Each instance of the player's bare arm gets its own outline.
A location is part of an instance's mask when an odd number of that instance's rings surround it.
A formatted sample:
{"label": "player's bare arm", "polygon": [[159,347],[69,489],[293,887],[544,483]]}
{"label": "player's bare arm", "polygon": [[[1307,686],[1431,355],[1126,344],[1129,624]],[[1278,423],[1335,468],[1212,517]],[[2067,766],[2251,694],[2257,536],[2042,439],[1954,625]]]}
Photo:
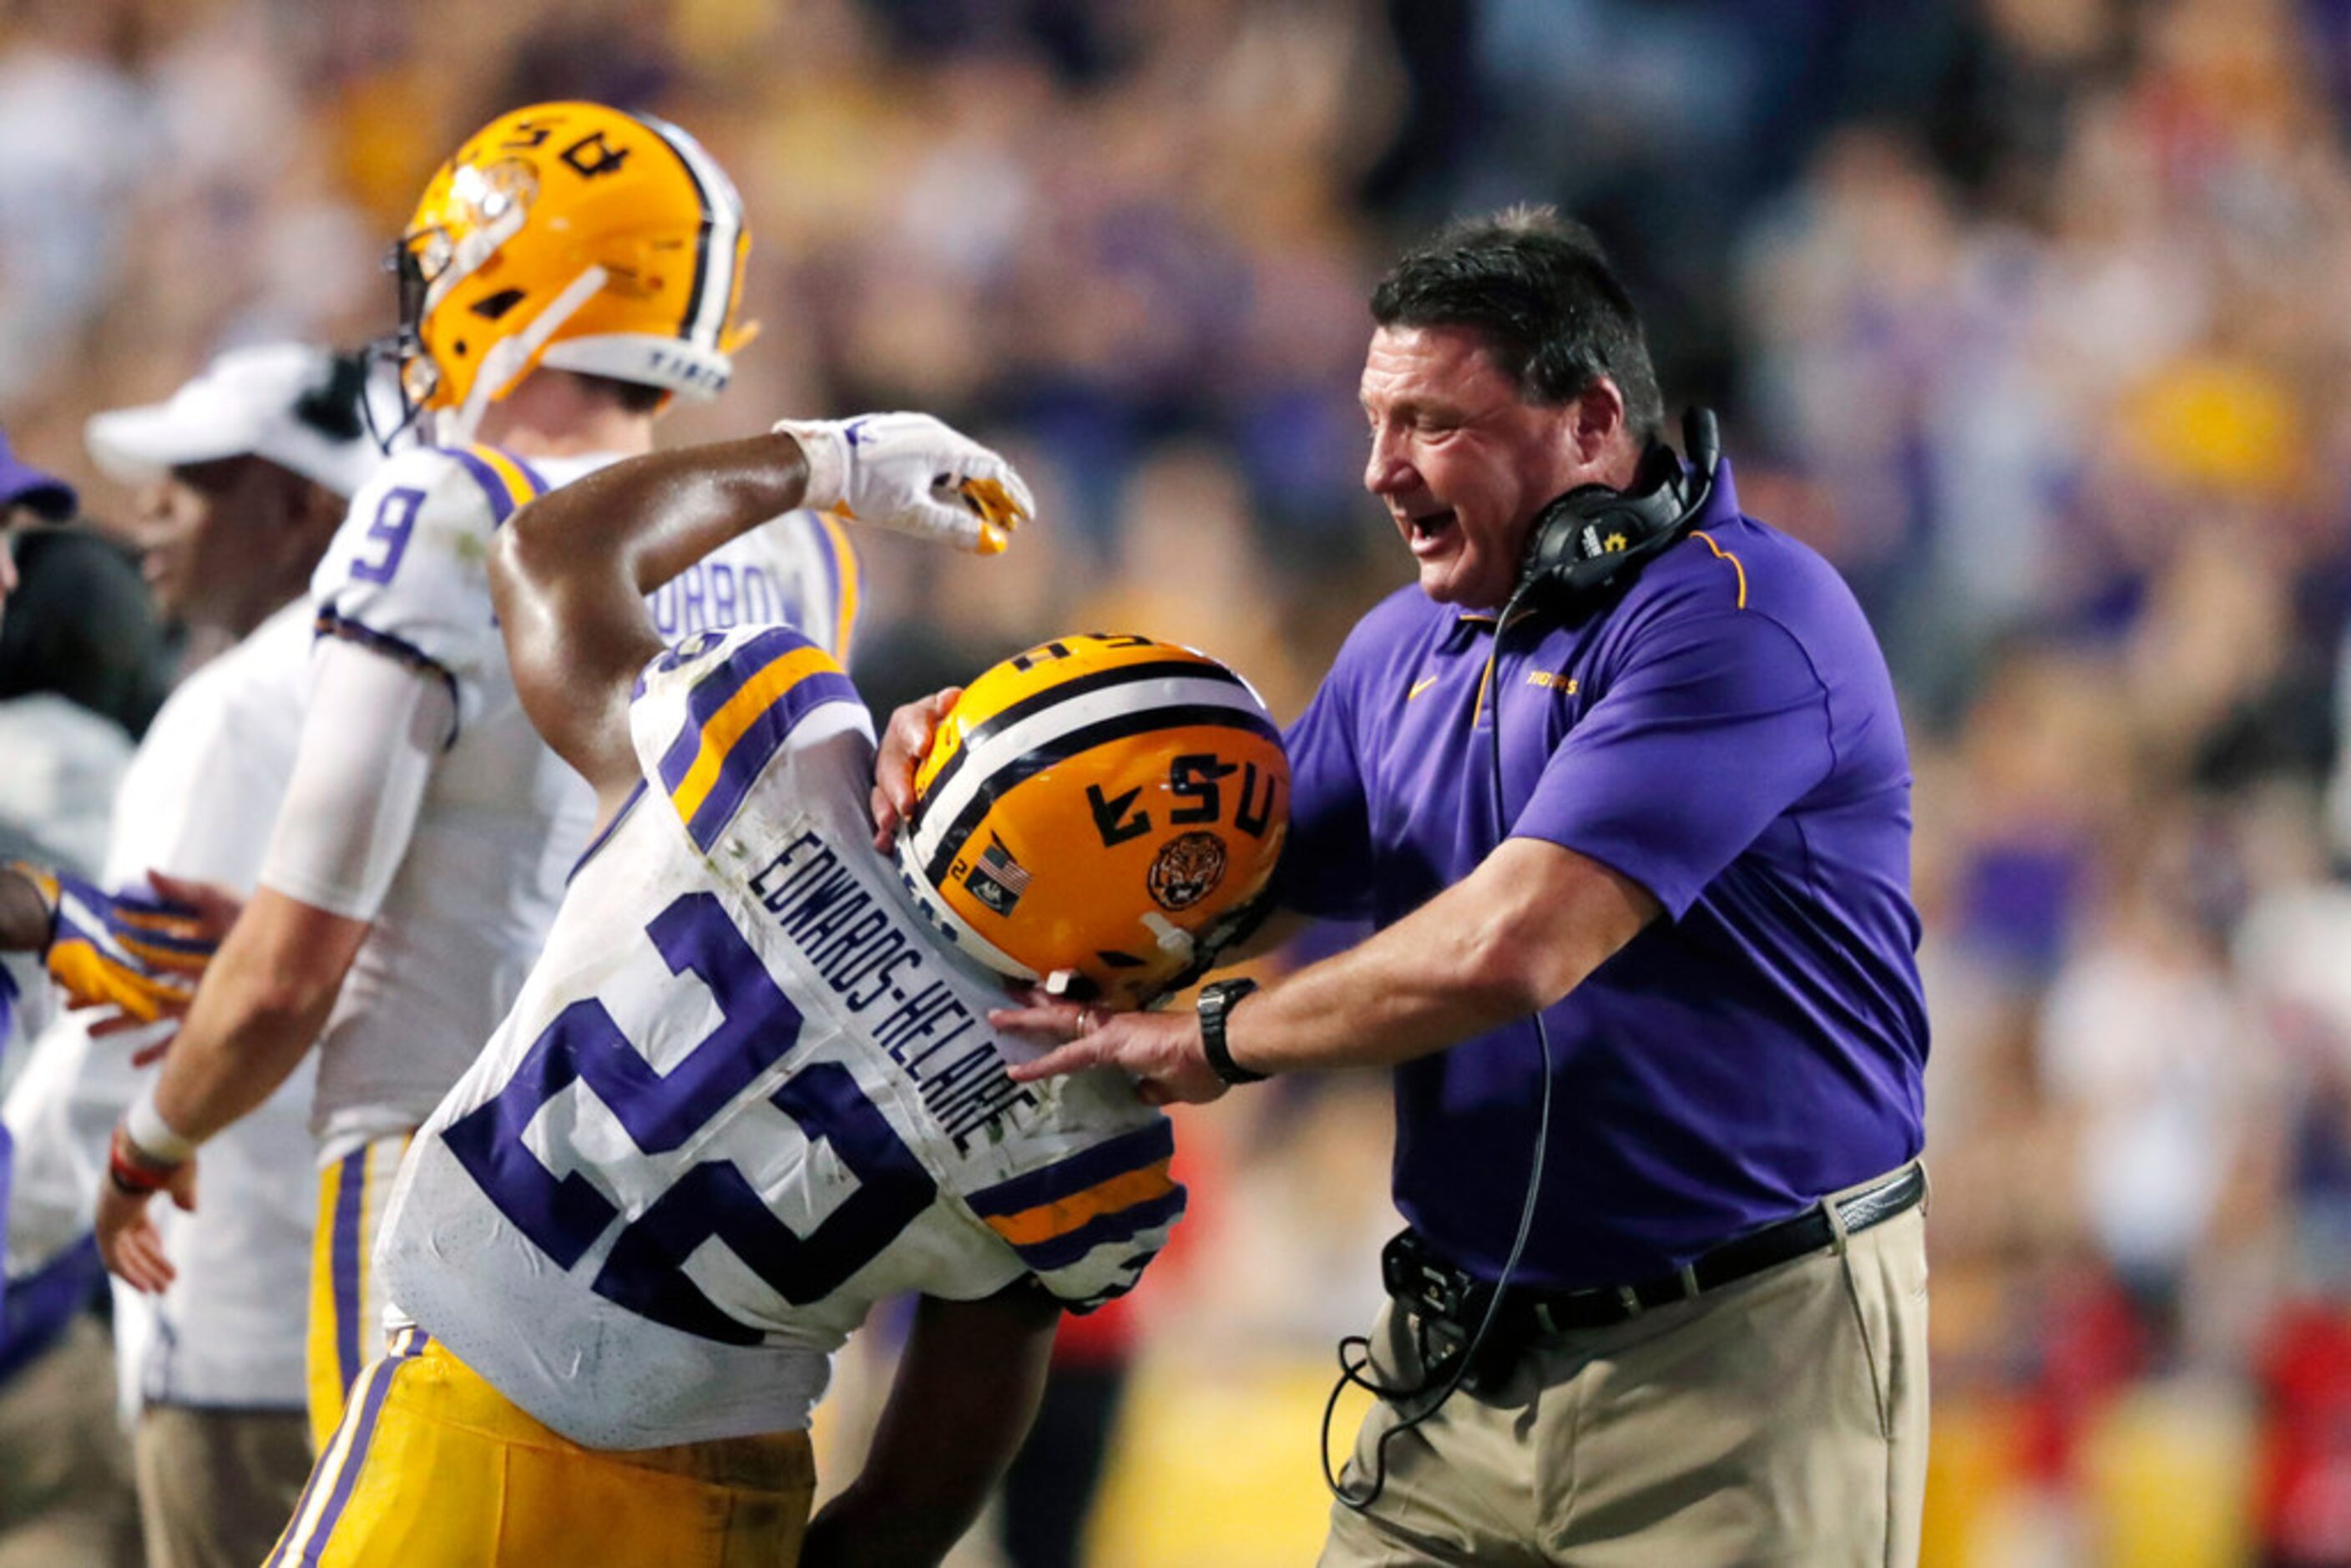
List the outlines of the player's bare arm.
{"label": "player's bare arm", "polygon": [[369,922],[332,915],[265,886],[259,890],[230,932],[148,1099],[134,1105],[110,1154],[110,1180],[100,1188],[96,1225],[99,1247],[110,1270],[139,1290],[158,1293],[175,1275],[146,1204],[157,1190],[170,1190],[182,1207],[193,1207],[193,1155],[202,1141],[253,1111],[292,1072],[323,1028],[351,959],[369,929]]}
{"label": "player's bare arm", "polygon": [[770,433],[751,439],[633,457],[563,486],[522,509],[499,534],[491,558],[491,585],[517,692],[533,724],[550,747],[596,788],[606,817],[640,776],[628,735],[627,708],[634,678],[663,646],[643,597],[711,550],[803,502],[809,469],[797,440]]}
{"label": "player's bare arm", "polygon": [[[1259,1073],[1395,1063],[1430,1053],[1559,1001],[1657,915],[1661,905],[1639,884],[1584,855],[1537,839],[1513,838],[1490,853],[1474,873],[1405,918],[1354,947],[1239,1000],[1227,1021],[1227,1047],[1236,1065]],[[1196,1017],[1187,1013],[1113,1015],[1039,999],[1034,1006],[999,1010],[990,1022],[1040,1040],[1068,1042],[1011,1073],[1023,1082],[1112,1063],[1139,1076],[1139,1092],[1150,1103],[1214,1100],[1228,1087],[1209,1065]]]}
{"label": "player's bare arm", "polygon": [[372,909],[406,851],[433,768],[455,717],[451,698],[438,677],[352,642],[324,642],[314,657],[312,699],[292,780],[277,818],[261,885],[211,967],[156,1081],[119,1125],[96,1218],[100,1251],[120,1275],[142,1289],[160,1289],[172,1276],[146,1205],[187,1164],[204,1139],[254,1110],[285,1081],[319,1036],[371,921]]}
{"label": "player's bare arm", "polygon": [[985,554],[996,552],[1034,508],[1026,486],[1003,459],[926,415],[864,415],[844,423],[791,422],[768,435],[632,458],[564,487],[524,508],[502,533],[492,558],[492,587],[518,694],[535,727],[553,748],[596,787],[607,818],[639,777],[627,730],[627,706],[636,677],[662,645],[642,597],[718,546],[792,507],[807,506]]}
{"label": "player's bare arm", "polygon": [[871,1568],[935,1564],[965,1532],[1020,1447],[1037,1410],[1061,1308],[1032,1280],[1026,1280],[998,1294],[970,1303],[924,1298],[863,1470],[812,1521],[800,1560],[804,1568],[855,1563]]}

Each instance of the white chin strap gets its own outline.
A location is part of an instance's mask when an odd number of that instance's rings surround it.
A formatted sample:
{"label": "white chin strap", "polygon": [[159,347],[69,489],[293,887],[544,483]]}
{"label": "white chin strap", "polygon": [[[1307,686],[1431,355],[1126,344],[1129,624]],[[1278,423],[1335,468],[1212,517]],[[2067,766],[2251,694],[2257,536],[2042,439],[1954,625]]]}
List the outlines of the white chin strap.
{"label": "white chin strap", "polygon": [[572,281],[523,331],[496,343],[485,355],[466,399],[461,406],[443,412],[434,432],[438,444],[455,445],[470,442],[486,408],[497,392],[522,373],[556,331],[603,287],[610,276],[603,267],[591,266]]}

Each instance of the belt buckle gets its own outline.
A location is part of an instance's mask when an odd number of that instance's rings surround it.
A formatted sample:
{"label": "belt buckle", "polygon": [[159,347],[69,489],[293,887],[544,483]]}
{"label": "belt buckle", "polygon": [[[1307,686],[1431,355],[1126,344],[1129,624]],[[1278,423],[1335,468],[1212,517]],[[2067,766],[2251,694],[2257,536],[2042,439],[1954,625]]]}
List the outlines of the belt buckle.
{"label": "belt buckle", "polygon": [[1626,1321],[1636,1318],[1647,1309],[1632,1284],[1617,1286],[1615,1293]]}

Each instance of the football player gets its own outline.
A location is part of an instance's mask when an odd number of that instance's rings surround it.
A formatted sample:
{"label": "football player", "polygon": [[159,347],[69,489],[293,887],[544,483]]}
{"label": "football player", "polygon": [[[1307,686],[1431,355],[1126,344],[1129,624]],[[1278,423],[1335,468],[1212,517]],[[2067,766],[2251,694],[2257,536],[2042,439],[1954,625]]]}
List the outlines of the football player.
{"label": "football player", "polygon": [[[592,796],[538,738],[518,707],[489,600],[486,561],[499,528],[534,497],[652,444],[655,417],[672,396],[711,397],[727,382],[747,234],[734,187],[705,151],[677,127],[586,102],[545,104],[502,116],[466,141],[433,178],[392,256],[401,286],[402,390],[438,445],[394,455],[359,495],[313,580],[318,641],[298,759],[255,895],[202,989],[159,1081],[125,1120],[123,1171],[175,1160],[265,1100],[317,1040],[321,1050],[312,1118],[321,1171],[311,1295],[310,1411],[322,1442],[380,1329],[383,1296],[369,1260],[390,1178],[411,1134],[456,1080],[516,996],[592,820]],[[855,568],[837,524],[802,510],[736,538],[681,577],[669,612],[680,630],[790,618],[834,653],[844,652],[856,601]],[[116,1273],[150,1291],[170,1282],[133,1177],[99,1194],[99,1240]]]}
{"label": "football player", "polygon": [[[1182,1210],[1168,1124],[1116,1075],[1075,1078],[1038,1096],[1004,1071],[1024,1051],[984,1025],[1010,973],[1124,1004],[1145,999],[1197,967],[1268,882],[1282,838],[1287,776],[1278,734],[1252,691],[1213,659],[1138,637],[1073,636],[1029,651],[973,684],[929,762],[921,855],[893,867],[870,847],[871,717],[834,659],[791,629],[740,629],[663,645],[640,597],[649,584],[808,489],[872,519],[922,513],[959,494],[978,502],[964,527],[995,531],[1027,511],[1027,494],[997,458],[923,416],[892,415],[639,460],[596,475],[519,516],[495,550],[499,612],[523,704],[549,742],[596,786],[604,821],[516,1008],[419,1135],[396,1184],[377,1263],[396,1306],[387,1354],[365,1373],[271,1563],[935,1563],[966,1528],[1029,1423],[1057,1318],[1128,1290]],[[913,1291],[923,1300],[866,1467],[811,1524],[808,1418],[836,1349],[878,1299]]]}

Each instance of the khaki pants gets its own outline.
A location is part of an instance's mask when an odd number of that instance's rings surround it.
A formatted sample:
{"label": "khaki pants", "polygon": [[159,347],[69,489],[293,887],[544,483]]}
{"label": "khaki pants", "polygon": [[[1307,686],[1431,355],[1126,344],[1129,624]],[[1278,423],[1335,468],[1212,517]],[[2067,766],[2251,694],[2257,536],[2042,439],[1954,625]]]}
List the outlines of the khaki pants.
{"label": "khaki pants", "polygon": [[110,1336],[86,1313],[75,1319],[54,1343],[21,1369],[0,1394],[0,1568],[137,1568],[141,1555],[130,1450],[120,1427],[114,1402],[114,1359]]}
{"label": "khaki pants", "polygon": [[311,1467],[308,1416],[304,1412],[212,1410],[152,1405],[141,1415],[134,1443],[140,1500],[150,1568],[251,1568],[266,1555],[292,1513]]}
{"label": "khaki pants", "polygon": [[[1617,1325],[1537,1339],[1490,1404],[1458,1391],[1434,1416],[1387,1444],[1385,1488],[1365,1515],[1334,1503],[1323,1568],[1429,1563],[1562,1564],[1595,1568],[1785,1563],[1907,1568],[1917,1559],[1928,1439],[1927,1281],[1922,1210],[1913,1209],[1828,1249]],[[1372,1352],[1380,1381],[1414,1383],[1422,1375],[1409,1328],[1390,1309],[1374,1331]],[[1351,1492],[1367,1490],[1374,1443],[1400,1416],[1384,1400],[1367,1417],[1345,1475]]]}

